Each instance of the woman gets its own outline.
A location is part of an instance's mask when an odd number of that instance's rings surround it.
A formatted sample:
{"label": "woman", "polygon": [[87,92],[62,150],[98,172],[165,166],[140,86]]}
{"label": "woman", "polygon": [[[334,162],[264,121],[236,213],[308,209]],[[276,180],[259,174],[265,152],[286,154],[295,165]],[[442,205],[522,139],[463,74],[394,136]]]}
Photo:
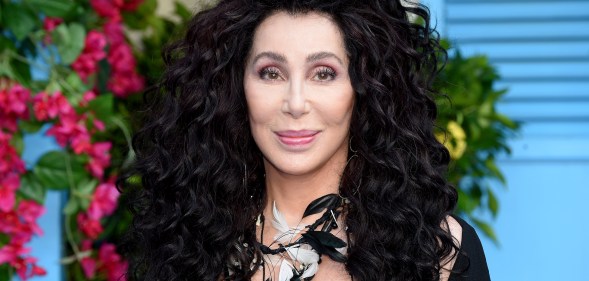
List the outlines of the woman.
{"label": "woman", "polygon": [[[164,57],[167,65],[150,118],[134,140],[137,158],[133,173],[141,175],[143,189],[134,206],[136,214],[132,230],[136,259],[131,262],[130,277],[141,280],[315,280],[489,280],[488,272],[476,233],[464,221],[450,216],[457,202],[457,192],[442,178],[449,160],[448,152],[433,136],[436,107],[429,94],[442,50],[428,23],[428,11],[422,6],[405,7],[398,1],[260,1],[234,0],[224,1],[194,17],[184,38],[170,47]],[[425,24],[412,24],[409,17],[420,17]]]}

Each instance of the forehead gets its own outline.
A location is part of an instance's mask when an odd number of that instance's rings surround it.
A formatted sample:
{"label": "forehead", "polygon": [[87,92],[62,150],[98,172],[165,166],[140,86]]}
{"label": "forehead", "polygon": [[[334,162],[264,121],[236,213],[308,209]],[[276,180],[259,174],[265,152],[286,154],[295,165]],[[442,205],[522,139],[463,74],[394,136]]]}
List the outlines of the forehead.
{"label": "forehead", "polygon": [[250,57],[254,56],[258,53],[268,51],[276,52],[288,56],[300,54],[305,54],[326,51],[332,52],[341,57],[346,59],[346,54],[343,37],[339,28],[329,16],[320,13],[312,12],[301,14],[292,14],[285,12],[276,12],[260,23],[255,32]]}

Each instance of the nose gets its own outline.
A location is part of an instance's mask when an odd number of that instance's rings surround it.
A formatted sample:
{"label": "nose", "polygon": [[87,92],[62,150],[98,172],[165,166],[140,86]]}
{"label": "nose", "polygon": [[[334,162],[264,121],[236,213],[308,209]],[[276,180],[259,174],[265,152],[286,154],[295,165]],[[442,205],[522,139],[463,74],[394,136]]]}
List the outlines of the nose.
{"label": "nose", "polygon": [[288,87],[289,87],[283,102],[282,111],[287,114],[289,114],[295,119],[299,118],[308,113],[310,109],[310,105],[307,99],[306,94],[304,82],[299,82],[295,80],[291,80]]}

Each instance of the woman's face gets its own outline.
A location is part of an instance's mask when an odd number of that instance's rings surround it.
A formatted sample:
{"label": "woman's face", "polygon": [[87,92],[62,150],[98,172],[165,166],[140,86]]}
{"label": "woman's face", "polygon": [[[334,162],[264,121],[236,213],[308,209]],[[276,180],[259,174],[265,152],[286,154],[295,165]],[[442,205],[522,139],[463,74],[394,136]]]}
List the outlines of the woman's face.
{"label": "woman's face", "polygon": [[287,175],[304,175],[317,172],[323,169],[341,169],[346,161],[348,145],[348,136],[354,101],[354,93],[348,74],[348,59],[345,49],[343,39],[338,27],[327,17],[317,13],[290,15],[282,11],[267,18],[258,26],[254,36],[253,45],[248,57],[244,77],[244,88],[249,114],[249,120],[253,138],[263,154],[266,173],[278,172]]}

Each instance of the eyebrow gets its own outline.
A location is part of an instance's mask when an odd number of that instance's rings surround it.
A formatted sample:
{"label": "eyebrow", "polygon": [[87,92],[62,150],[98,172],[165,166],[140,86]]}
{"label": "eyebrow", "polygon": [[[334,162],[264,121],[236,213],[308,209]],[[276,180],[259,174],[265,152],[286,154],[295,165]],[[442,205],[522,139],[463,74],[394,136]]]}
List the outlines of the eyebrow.
{"label": "eyebrow", "polygon": [[[312,62],[326,58],[334,58],[342,65],[343,65],[343,61],[336,55],[330,52],[328,52],[322,51],[324,52],[319,52],[311,54],[307,56],[306,61],[308,63]],[[285,63],[287,62],[286,57],[282,55],[274,52],[266,51],[268,52],[263,52],[259,54],[254,57],[253,62],[254,63],[258,60],[263,57],[267,57],[271,59],[275,60],[281,63]]]}

